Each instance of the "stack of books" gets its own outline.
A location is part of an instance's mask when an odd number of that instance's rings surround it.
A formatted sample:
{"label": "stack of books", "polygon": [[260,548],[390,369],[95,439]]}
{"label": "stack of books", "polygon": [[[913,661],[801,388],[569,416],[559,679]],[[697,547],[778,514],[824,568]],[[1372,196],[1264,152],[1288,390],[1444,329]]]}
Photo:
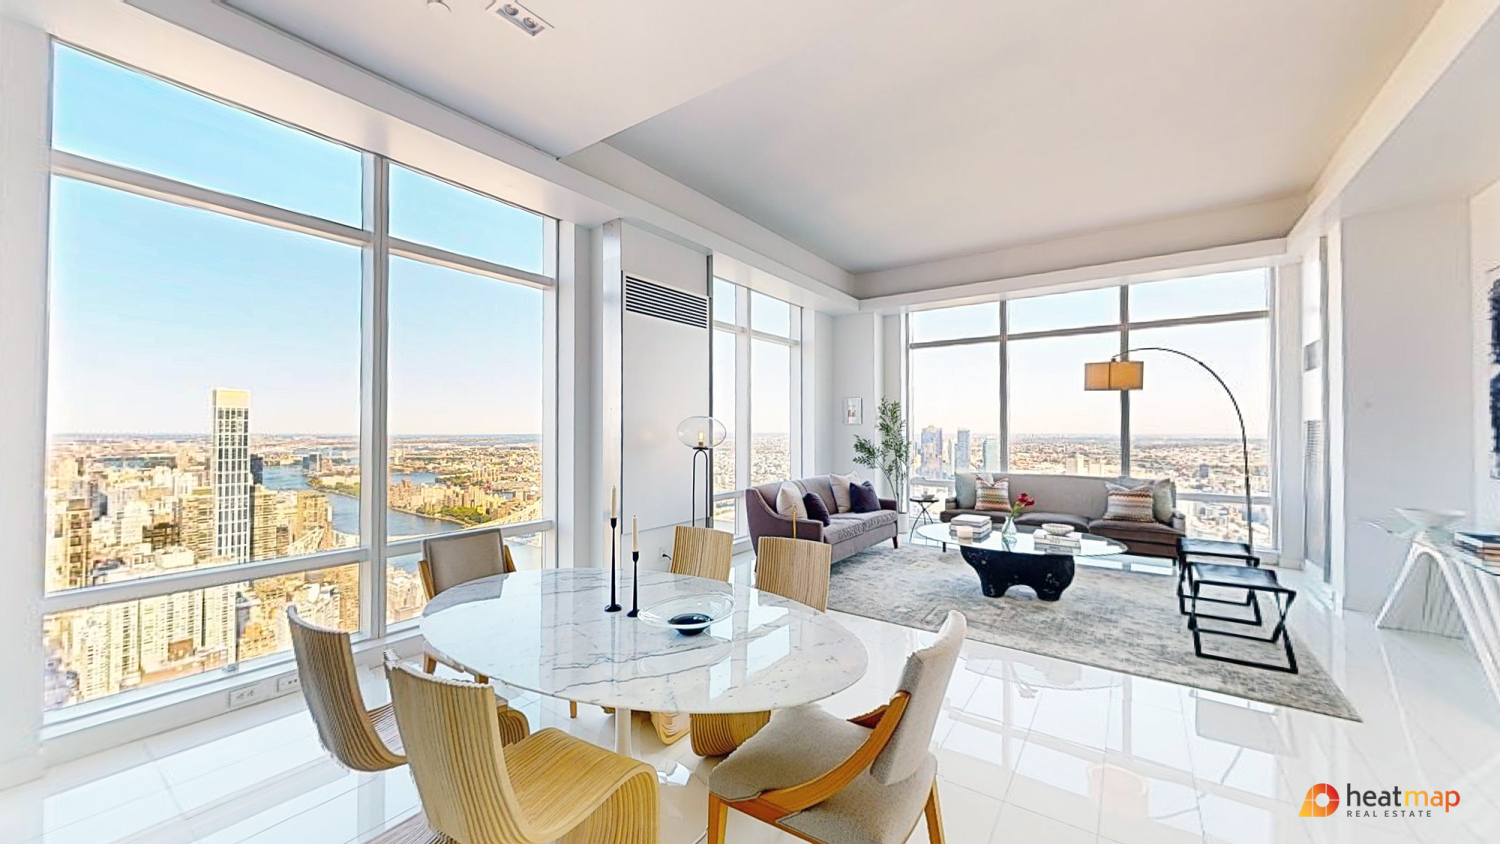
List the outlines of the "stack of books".
{"label": "stack of books", "polygon": [[1457,532],[1454,536],[1454,544],[1461,549],[1490,563],[1500,563],[1500,535],[1465,532]]}
{"label": "stack of books", "polygon": [[1069,554],[1081,550],[1081,538],[1077,533],[1060,536],[1050,534],[1039,528],[1033,533],[1034,545],[1039,551],[1050,553]]}
{"label": "stack of books", "polygon": [[981,541],[989,536],[993,527],[993,522],[989,517],[969,514],[962,514],[954,517],[949,523],[950,534],[954,539],[964,541]]}

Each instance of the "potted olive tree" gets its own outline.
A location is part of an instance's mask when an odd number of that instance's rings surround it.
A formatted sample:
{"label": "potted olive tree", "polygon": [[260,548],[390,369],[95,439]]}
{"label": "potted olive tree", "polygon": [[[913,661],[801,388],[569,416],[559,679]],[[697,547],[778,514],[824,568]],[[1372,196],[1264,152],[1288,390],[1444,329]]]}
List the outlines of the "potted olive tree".
{"label": "potted olive tree", "polygon": [[877,416],[878,441],[872,441],[862,436],[856,436],[854,446],[855,452],[854,463],[881,472],[885,478],[898,504],[898,511],[906,512],[904,488],[909,473],[912,444],[906,435],[906,426],[900,402],[887,397],[880,401]]}

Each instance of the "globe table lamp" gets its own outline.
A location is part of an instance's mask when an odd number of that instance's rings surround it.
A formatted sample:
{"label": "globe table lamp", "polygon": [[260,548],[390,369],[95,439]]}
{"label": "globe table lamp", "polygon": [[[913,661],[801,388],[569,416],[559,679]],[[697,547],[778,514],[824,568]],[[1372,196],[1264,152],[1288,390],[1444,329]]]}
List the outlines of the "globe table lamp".
{"label": "globe table lamp", "polygon": [[710,451],[724,442],[728,431],[722,422],[707,416],[694,416],[683,420],[677,427],[677,435],[680,442],[693,450],[693,476],[691,496],[692,506],[690,524],[696,524],[696,514],[698,458],[702,454],[705,471],[705,527],[712,527],[712,469]]}

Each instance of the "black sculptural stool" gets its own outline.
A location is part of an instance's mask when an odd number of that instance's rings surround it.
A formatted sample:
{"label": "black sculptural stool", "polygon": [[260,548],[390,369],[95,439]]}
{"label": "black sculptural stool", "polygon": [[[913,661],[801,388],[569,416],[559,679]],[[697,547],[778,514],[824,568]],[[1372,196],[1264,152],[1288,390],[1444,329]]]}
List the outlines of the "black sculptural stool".
{"label": "black sculptural stool", "polygon": [[985,596],[995,598],[1002,597],[1011,586],[1022,585],[1031,587],[1042,601],[1057,601],[1074,580],[1075,562],[1071,555],[1008,552],[974,545],[961,545],[960,549],[964,560],[976,570]]}

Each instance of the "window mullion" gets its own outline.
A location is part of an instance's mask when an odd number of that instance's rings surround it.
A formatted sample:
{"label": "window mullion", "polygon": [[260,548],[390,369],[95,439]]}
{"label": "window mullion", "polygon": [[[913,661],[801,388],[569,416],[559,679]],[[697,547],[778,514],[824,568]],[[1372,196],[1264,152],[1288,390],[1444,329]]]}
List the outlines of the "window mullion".
{"label": "window mullion", "polygon": [[[1121,475],[1125,477],[1131,477],[1131,415],[1130,390],[1120,390],[1120,445]],[[1130,336],[1129,289],[1128,285],[1123,285],[1119,288],[1120,296],[1120,353],[1124,357],[1129,350]]]}
{"label": "window mullion", "polygon": [[371,239],[363,254],[362,289],[361,421],[360,462],[361,493],[360,516],[362,542],[369,551],[361,584],[364,631],[373,638],[384,636],[386,624],[386,594],[385,583],[388,486],[387,482],[388,430],[387,414],[389,333],[389,163],[382,155],[365,154],[364,220]]}

